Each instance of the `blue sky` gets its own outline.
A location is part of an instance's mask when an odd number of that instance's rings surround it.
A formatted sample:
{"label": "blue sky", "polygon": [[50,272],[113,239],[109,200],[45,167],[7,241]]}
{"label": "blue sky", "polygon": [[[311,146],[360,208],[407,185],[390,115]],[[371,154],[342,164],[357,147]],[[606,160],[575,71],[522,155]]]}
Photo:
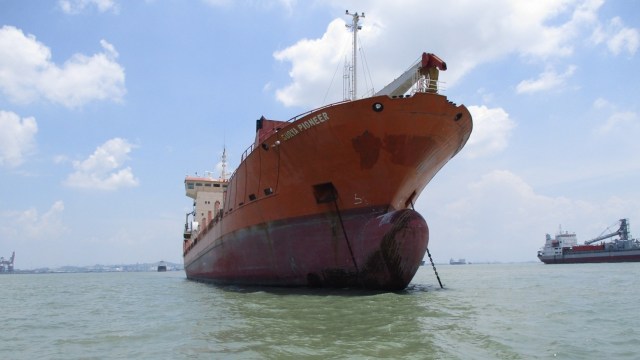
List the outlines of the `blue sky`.
{"label": "blue sky", "polygon": [[466,147],[436,177],[415,204],[430,224],[430,249],[437,262],[460,256],[472,261],[533,261],[546,233],[555,233],[559,228],[577,232],[580,242],[596,236],[623,217],[630,219],[632,234],[640,235],[640,69],[640,3],[631,1],[575,0],[537,2],[504,0],[480,1],[345,1],[224,1],[122,1],[110,0],[0,1],[0,256],[7,257],[16,250],[16,268],[168,261],[180,262],[184,216],[192,204],[184,195],[184,175],[212,171],[219,174],[222,149],[226,144],[231,169],[254,138],[255,119],[262,117],[285,120],[310,109],[342,99],[342,67],[351,47],[345,10],[365,12],[359,39],[367,68],[360,82],[359,94],[382,87],[403,72],[424,51],[436,53],[447,62],[448,70],[440,74],[450,100],[468,106],[474,117],[474,131]]}

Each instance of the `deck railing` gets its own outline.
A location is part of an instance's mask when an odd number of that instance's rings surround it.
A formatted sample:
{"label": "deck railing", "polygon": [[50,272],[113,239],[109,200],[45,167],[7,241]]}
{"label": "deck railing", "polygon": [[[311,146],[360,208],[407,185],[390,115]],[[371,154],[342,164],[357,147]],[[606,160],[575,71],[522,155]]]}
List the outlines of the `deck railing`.
{"label": "deck railing", "polygon": [[[347,102],[349,101],[341,101],[334,103],[330,104],[317,108],[308,111],[297,115],[286,121],[286,123],[289,123],[297,121],[300,118],[305,116],[309,114],[341,103]],[[242,162],[254,151],[257,144],[253,143],[242,153],[240,162]],[[274,128],[265,133],[265,137],[270,136],[279,131]],[[231,180],[235,174],[235,170],[230,178]]]}

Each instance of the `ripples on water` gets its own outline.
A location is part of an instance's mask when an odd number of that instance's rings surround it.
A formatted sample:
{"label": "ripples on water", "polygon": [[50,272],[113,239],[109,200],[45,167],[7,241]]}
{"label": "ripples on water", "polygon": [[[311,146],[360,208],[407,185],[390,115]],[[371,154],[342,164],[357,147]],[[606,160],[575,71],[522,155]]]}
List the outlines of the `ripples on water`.
{"label": "ripples on water", "polygon": [[0,329],[0,359],[78,359],[130,358],[135,359],[287,358],[502,359],[636,359],[640,350],[637,327],[640,322],[638,308],[640,263],[624,264],[546,265],[538,264],[438,266],[445,289],[440,289],[431,267],[421,267],[408,290],[397,293],[375,293],[363,291],[221,287],[186,281],[183,272],[14,275],[0,275],[0,303],[3,325]]}

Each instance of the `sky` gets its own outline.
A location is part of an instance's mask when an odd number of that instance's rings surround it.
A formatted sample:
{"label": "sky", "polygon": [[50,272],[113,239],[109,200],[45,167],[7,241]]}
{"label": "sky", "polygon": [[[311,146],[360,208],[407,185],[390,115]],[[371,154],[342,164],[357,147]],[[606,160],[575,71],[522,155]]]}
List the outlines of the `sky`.
{"label": "sky", "polygon": [[525,1],[503,0],[400,1],[192,0],[120,1],[116,0],[0,1],[0,256],[7,258],[15,251],[17,270],[68,265],[125,264],[161,261],[182,262],[182,230],[193,201],[184,195],[184,176],[211,171],[219,175],[222,150],[226,146],[229,168],[234,169],[255,135],[255,120],[262,116],[281,120],[342,99],[342,71],[352,43],[345,10],[364,12],[359,34],[359,97],[383,87],[415,62],[422,52],[436,53],[449,67],[439,75],[449,100],[468,107],[474,119],[474,130],[465,148],[438,173],[415,204],[430,226],[430,252],[437,263],[460,257],[472,262],[534,262],[547,233],[576,232],[580,243],[615,227],[618,219],[629,218],[633,236],[640,235],[640,2],[591,0]]}

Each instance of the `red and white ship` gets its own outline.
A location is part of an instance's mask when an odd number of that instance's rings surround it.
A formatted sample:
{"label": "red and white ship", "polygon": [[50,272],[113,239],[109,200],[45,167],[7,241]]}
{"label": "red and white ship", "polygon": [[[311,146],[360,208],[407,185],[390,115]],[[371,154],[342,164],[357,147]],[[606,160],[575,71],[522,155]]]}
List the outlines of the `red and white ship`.
{"label": "red and white ship", "polygon": [[[553,238],[547,233],[545,246],[538,253],[538,258],[546,264],[571,263],[593,263],[616,262],[636,262],[640,261],[640,241],[631,237],[628,219],[619,219],[619,229],[612,232],[607,233],[585,242],[584,245],[578,245],[577,238],[575,233],[561,232]],[[614,238],[610,241],[604,243],[603,240]]]}

